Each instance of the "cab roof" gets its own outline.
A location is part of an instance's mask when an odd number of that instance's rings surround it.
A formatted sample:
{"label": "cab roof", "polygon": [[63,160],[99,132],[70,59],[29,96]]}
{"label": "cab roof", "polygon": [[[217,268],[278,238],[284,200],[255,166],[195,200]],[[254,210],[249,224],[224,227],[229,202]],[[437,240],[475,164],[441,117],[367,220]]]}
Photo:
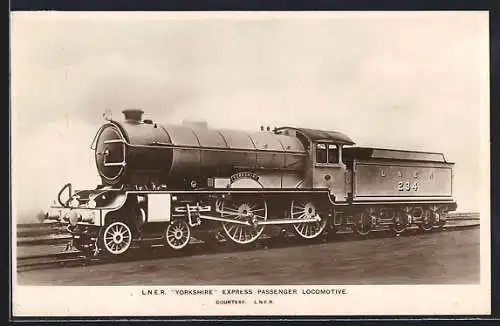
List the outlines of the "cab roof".
{"label": "cab roof", "polygon": [[353,140],[349,137],[341,132],[333,131],[328,131],[315,129],[303,128],[287,127],[277,128],[277,131],[288,130],[286,129],[293,130],[303,135],[307,138],[315,142],[322,141],[328,141],[333,142],[338,144],[351,145],[355,144]]}

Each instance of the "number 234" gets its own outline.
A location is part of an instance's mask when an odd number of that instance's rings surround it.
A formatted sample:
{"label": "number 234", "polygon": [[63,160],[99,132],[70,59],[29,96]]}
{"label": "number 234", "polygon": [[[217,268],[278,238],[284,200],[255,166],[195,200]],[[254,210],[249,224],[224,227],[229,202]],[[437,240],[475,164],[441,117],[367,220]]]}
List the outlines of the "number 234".
{"label": "number 234", "polygon": [[400,181],[399,183],[398,181],[398,187],[397,185],[398,191],[408,191],[412,190],[417,191],[418,189],[418,183],[416,182],[412,184],[413,183],[408,182],[404,182]]}

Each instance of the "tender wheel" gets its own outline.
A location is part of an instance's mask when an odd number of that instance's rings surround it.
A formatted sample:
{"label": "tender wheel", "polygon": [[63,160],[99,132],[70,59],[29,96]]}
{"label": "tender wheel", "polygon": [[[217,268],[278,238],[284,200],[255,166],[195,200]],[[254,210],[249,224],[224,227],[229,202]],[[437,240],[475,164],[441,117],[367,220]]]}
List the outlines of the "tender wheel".
{"label": "tender wheel", "polygon": [[191,235],[191,231],[189,226],[186,221],[182,220],[173,220],[167,227],[164,234],[164,238],[166,242],[172,249],[179,250],[185,247],[189,243]]}
{"label": "tender wheel", "polygon": [[132,242],[132,235],[131,231],[129,227],[126,223],[122,222],[113,222],[106,227],[103,236],[103,246],[106,251],[111,254],[116,255],[121,255],[125,253],[130,247]]}
{"label": "tender wheel", "polygon": [[427,209],[426,210],[425,209],[421,218],[421,224],[420,222],[419,227],[422,231],[426,232],[429,232],[433,230],[434,222],[433,212],[431,210]]}
{"label": "tender wheel", "polygon": [[407,215],[403,212],[395,212],[393,220],[393,224],[391,226],[392,231],[396,233],[396,234],[400,234],[404,232],[409,226],[410,225],[410,221]]}
{"label": "tender wheel", "polygon": [[437,221],[435,225],[434,225],[438,230],[442,230],[446,224],[446,221],[440,220],[438,223]]}
{"label": "tender wheel", "polygon": [[446,225],[446,221],[448,214],[449,213],[445,210],[443,210],[437,213],[439,213],[439,219],[434,222],[434,226],[438,229],[443,229],[444,225]]}
{"label": "tender wheel", "polygon": [[372,230],[373,226],[372,220],[368,213],[363,211],[363,212],[357,214],[356,216],[354,228],[355,233],[361,236],[365,236],[369,234]]}
{"label": "tender wheel", "polygon": [[298,235],[305,239],[313,239],[319,236],[324,230],[327,224],[327,218],[322,217],[319,209],[316,204],[312,201],[300,201],[298,202],[292,201],[290,210],[292,219],[309,219],[314,218],[318,215],[321,219],[317,222],[312,222],[297,224],[293,224],[294,229]]}
{"label": "tender wheel", "polygon": [[227,222],[222,222],[223,230],[227,237],[237,244],[248,244],[254,242],[262,233],[264,229],[264,225],[256,225],[257,221],[267,221],[267,205],[265,201],[239,200],[228,203],[222,203],[221,207],[222,211],[221,216],[225,218],[230,218],[244,222],[248,222],[252,225],[246,225]]}

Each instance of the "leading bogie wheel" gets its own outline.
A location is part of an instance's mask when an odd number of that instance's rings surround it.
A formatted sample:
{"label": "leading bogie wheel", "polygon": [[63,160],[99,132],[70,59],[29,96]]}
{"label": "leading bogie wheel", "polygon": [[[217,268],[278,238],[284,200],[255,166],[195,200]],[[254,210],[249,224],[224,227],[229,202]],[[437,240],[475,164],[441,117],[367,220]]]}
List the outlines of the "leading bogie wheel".
{"label": "leading bogie wheel", "polygon": [[317,204],[313,201],[308,200],[298,201],[292,201],[291,206],[291,211],[290,209],[292,219],[310,219],[319,217],[321,219],[316,222],[308,222],[297,224],[292,224],[296,234],[305,239],[313,239],[318,237],[323,232],[326,227],[327,223],[327,218],[325,218],[324,213],[321,212]]}
{"label": "leading bogie wheel", "polygon": [[191,232],[190,228],[188,224],[185,220],[177,219],[179,220],[174,220],[169,224],[165,230],[164,235],[164,239],[167,245],[174,250],[178,250],[182,249],[188,245],[191,237]]}
{"label": "leading bogie wheel", "polygon": [[124,222],[116,221],[112,222],[106,226],[102,235],[102,244],[107,253],[114,255],[122,255],[126,253],[129,249],[131,245],[132,241],[132,233],[130,227]]}
{"label": "leading bogie wheel", "polygon": [[265,200],[245,199],[239,199],[233,201],[221,204],[222,214],[221,212],[221,217],[249,223],[247,225],[228,222],[222,222],[222,226],[225,234],[230,240],[239,245],[244,245],[249,244],[258,239],[263,232],[264,228],[264,225],[258,225],[257,222],[267,220],[267,204]]}

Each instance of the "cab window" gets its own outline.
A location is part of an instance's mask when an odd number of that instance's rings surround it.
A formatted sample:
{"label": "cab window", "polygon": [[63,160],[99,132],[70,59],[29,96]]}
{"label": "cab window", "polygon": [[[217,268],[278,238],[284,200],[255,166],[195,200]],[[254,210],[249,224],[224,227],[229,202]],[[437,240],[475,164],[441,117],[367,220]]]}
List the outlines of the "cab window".
{"label": "cab window", "polygon": [[333,144],[318,143],[317,145],[316,143],[316,163],[329,163],[334,164],[339,163],[339,154],[337,145]]}
{"label": "cab window", "polygon": [[318,143],[320,144],[316,144],[316,162],[319,163],[327,163],[327,154],[326,145],[324,144]]}
{"label": "cab window", "polygon": [[338,158],[339,160],[337,145],[333,144],[328,144],[328,151],[327,155],[328,163],[338,163]]}

